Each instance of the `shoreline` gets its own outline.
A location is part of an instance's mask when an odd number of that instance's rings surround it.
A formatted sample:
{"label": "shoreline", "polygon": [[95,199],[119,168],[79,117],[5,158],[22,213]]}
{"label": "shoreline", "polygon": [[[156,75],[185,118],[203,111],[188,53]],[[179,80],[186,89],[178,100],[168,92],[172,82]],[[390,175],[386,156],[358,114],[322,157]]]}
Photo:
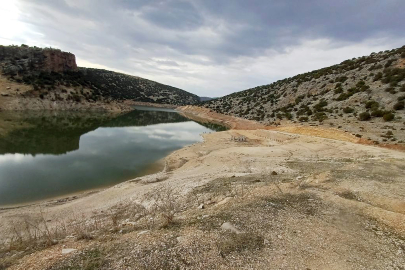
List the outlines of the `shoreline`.
{"label": "shoreline", "polygon": [[[185,117],[195,121],[199,121],[205,123],[214,123],[228,127],[230,132],[236,132],[239,130],[269,130],[285,132],[292,134],[303,135],[349,142],[357,144],[370,145],[369,143],[350,134],[345,133],[339,130],[329,128],[299,127],[292,125],[288,125],[277,127],[263,125],[255,121],[219,114],[208,109],[189,105],[177,107],[167,104],[159,104],[140,102],[133,102],[134,106],[150,108],[157,108],[172,109]],[[76,200],[98,193],[128,182],[132,182],[139,178],[158,175],[165,171],[167,163],[166,159],[173,153],[189,147],[196,144],[203,144],[204,140],[201,142],[197,142],[174,151],[163,158],[149,165],[154,166],[160,164],[161,169],[152,171],[141,175],[134,178],[125,180],[119,183],[102,187],[74,192],[63,195],[38,200],[30,202],[0,206],[0,212],[10,210],[31,207],[35,207],[39,205],[56,205],[60,203],[64,204]],[[389,149],[399,150],[391,147],[385,147]],[[149,168],[145,168],[145,171],[149,171]],[[384,147],[382,144],[380,147]]]}
{"label": "shoreline", "polygon": [[[81,253],[94,247],[106,247],[110,258],[114,258],[115,245],[122,247],[119,253],[126,252],[126,241],[146,250],[160,250],[155,246],[168,237],[176,240],[176,246],[191,248],[197,245],[209,245],[204,242],[208,238],[213,244],[212,249],[218,249],[218,244],[228,235],[221,226],[227,222],[242,230],[241,235],[259,235],[271,244],[270,248],[246,250],[253,257],[262,252],[274,262],[283,262],[286,257],[277,250],[295,251],[298,247],[305,254],[308,244],[317,256],[309,258],[295,253],[286,256],[292,261],[297,257],[312,269],[323,269],[315,266],[324,264],[325,260],[331,263],[338,261],[335,256],[337,250],[341,250],[343,258],[349,255],[347,241],[353,241],[364,248],[380,250],[388,245],[377,241],[384,235],[389,243],[405,236],[405,203],[401,198],[405,191],[405,183],[402,178],[405,153],[398,151],[348,141],[350,137],[340,137],[332,133],[332,138],[292,133],[281,130],[254,128],[254,124],[247,122],[233,123],[227,119],[221,119],[221,123],[234,124],[235,129],[203,135],[203,140],[170,153],[165,159],[165,167],[163,171],[129,180],[81,198],[56,205],[38,205],[0,211],[0,242],[13,233],[10,224],[16,224],[25,218],[34,218],[41,214],[50,229],[62,222],[100,222],[99,217],[108,225],[100,237],[93,240],[75,240],[74,234],[52,247],[23,257],[13,269],[38,269],[61,262],[66,258],[74,258],[75,254],[61,256],[61,250],[66,247],[78,249]],[[166,227],[160,223],[167,212],[156,214],[153,209],[156,199],[175,194],[176,201],[181,202],[181,210],[176,210],[174,227]],[[110,224],[114,211],[127,211],[140,208],[145,209],[146,217],[137,219],[138,212]],[[203,258],[223,264],[221,257],[216,250],[215,253],[202,252]],[[355,254],[370,262],[374,252]],[[390,254],[395,254],[391,248],[383,256],[390,259]],[[348,269],[347,265],[338,265],[336,269]],[[322,236],[324,245],[315,245]],[[373,229],[365,229],[363,225],[370,223]],[[133,250],[133,245],[128,245],[129,255]],[[371,239],[372,247],[363,239]],[[243,142],[233,139],[243,137]],[[120,262],[118,257],[113,263]],[[258,264],[259,270],[264,264]],[[390,182],[384,181],[389,176]]]}

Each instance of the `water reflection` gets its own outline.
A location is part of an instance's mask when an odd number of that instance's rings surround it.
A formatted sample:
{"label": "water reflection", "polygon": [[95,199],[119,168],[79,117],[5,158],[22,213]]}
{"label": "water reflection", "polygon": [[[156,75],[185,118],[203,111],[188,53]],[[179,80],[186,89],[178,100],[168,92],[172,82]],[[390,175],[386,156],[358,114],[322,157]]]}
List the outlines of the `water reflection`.
{"label": "water reflection", "polygon": [[123,115],[64,113],[48,115],[43,114],[17,115],[0,114],[0,205],[19,203],[37,200],[103,186],[111,185],[143,174],[151,165],[171,152],[184,146],[201,140],[200,133],[212,131],[203,126],[189,120],[174,112],[150,111],[134,111]]}

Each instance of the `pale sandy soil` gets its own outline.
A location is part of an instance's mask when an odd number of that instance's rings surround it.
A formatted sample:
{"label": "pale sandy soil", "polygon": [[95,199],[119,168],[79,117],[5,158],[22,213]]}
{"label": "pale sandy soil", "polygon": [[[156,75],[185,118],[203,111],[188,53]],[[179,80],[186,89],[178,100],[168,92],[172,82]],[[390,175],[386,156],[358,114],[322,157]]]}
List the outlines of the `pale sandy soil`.
{"label": "pale sandy soil", "polygon": [[[355,139],[338,134],[336,138],[341,140],[289,133],[276,130],[254,129],[254,123],[242,122],[239,127],[247,125],[251,130],[232,130],[204,135],[204,142],[186,147],[173,153],[166,158],[166,169],[160,173],[135,179],[102,191],[75,199],[65,203],[49,202],[0,212],[0,235],[3,240],[13,235],[12,228],[26,219],[34,219],[42,213],[51,229],[66,219],[71,225],[79,219],[90,223],[100,216],[103,226],[92,229],[94,240],[79,240],[75,232],[52,247],[35,253],[11,251],[4,256],[13,262],[12,269],[81,269],[93,256],[98,266],[90,269],[401,269],[405,264],[405,152],[352,143]],[[229,222],[243,233],[238,234],[222,230],[221,225],[225,222]],[[126,213],[116,221],[114,226],[108,223],[115,210],[120,209]],[[164,206],[152,211],[159,194],[167,197]],[[162,220],[168,212],[173,212],[174,221],[167,226],[162,226]],[[78,248],[77,252],[61,255],[61,248]]]}

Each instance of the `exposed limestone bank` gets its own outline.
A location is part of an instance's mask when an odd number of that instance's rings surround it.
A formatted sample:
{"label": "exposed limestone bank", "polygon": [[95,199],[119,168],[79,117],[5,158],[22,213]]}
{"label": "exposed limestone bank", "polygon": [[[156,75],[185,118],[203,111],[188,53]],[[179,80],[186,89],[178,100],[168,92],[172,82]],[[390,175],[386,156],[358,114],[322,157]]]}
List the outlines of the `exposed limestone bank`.
{"label": "exposed limestone bank", "polygon": [[257,129],[276,130],[286,132],[319,137],[340,140],[358,143],[360,139],[353,135],[334,128],[313,127],[303,126],[291,123],[286,123],[280,126],[271,126],[265,125],[253,120],[249,120],[228,115],[218,113],[206,108],[195,106],[184,106],[177,109],[185,116],[191,119],[204,122],[212,122],[224,125],[232,129],[238,130],[239,129],[250,129],[254,130]]}
{"label": "exposed limestone bank", "polygon": [[176,109],[178,106],[170,104],[163,104],[157,103],[143,102],[131,101],[127,101],[127,105],[128,104],[135,106],[141,106],[148,107],[159,108],[172,109]]}
{"label": "exposed limestone bank", "polygon": [[177,109],[180,113],[189,118],[201,122],[210,122],[222,125],[227,127],[231,129],[258,129],[262,128],[263,130],[266,126],[255,121],[249,120],[221,114],[214,112],[209,109],[201,107],[189,105],[187,106],[178,107]]}
{"label": "exposed limestone bank", "polygon": [[[147,199],[145,195],[159,186],[170,186],[182,194],[186,194],[196,187],[222,177],[257,175],[268,176],[274,171],[278,174],[290,174],[294,179],[300,175],[296,184],[309,184],[330,189],[327,193],[331,195],[335,192],[348,189],[355,190],[366,197],[372,194],[367,200],[369,205],[359,205],[369,210],[375,206],[387,205],[378,211],[392,210],[397,199],[390,202],[390,198],[403,198],[405,194],[405,182],[401,178],[404,172],[405,153],[397,151],[347,142],[268,130],[232,130],[204,135],[204,142],[185,147],[172,153],[167,157],[164,171],[159,173],[137,178],[117,185],[94,194],[76,199],[68,203],[59,205],[54,202],[50,201],[16,209],[4,209],[0,214],[1,222],[5,224],[17,216],[34,214],[38,211],[40,206],[47,207],[47,213],[54,218],[60,218],[73,212],[90,216],[93,211],[104,210],[126,200],[141,202]],[[314,164],[333,164],[347,171],[347,175],[339,182],[327,181],[333,176],[328,176],[322,179],[303,168],[291,166],[290,162]],[[364,170],[373,164],[383,164],[390,161],[396,169],[386,172],[383,166],[368,172]],[[402,221],[396,225],[399,232],[405,233],[405,217],[402,208],[401,214],[390,213]],[[391,182],[385,183],[370,179],[365,175],[372,174],[377,179],[380,174],[390,173]],[[231,139],[243,135],[247,141],[239,142]],[[328,175],[335,173],[327,169],[329,165],[324,168]],[[365,176],[356,176],[359,169]],[[6,235],[1,227],[0,235]],[[382,222],[390,223],[389,219]],[[403,201],[397,202],[405,205]],[[286,184],[286,189],[291,188]]]}
{"label": "exposed limestone bank", "polygon": [[[204,141],[173,152],[166,159],[166,166],[162,172],[137,178],[98,192],[60,200],[53,200],[19,208],[0,210],[0,242],[12,234],[12,228],[26,219],[34,219],[44,213],[48,228],[59,225],[62,221],[91,224],[95,222],[105,229],[96,240],[75,240],[75,233],[48,250],[45,265],[57,263],[63,248],[83,250],[94,244],[100,249],[107,248],[111,265],[110,269],[120,269],[119,262],[133,259],[135,264],[149,256],[133,257],[133,250],[158,250],[159,255],[154,263],[159,263],[167,249],[166,235],[170,235],[170,239],[177,239],[170,249],[199,250],[188,262],[193,263],[200,260],[211,269],[221,268],[207,265],[214,261],[225,269],[229,262],[219,253],[229,252],[223,241],[233,241],[232,230],[227,232],[224,223],[237,229],[237,235],[260,240],[259,246],[233,253],[232,257],[247,256],[241,263],[255,261],[254,269],[263,269],[269,263],[263,258],[271,258],[272,262],[280,268],[287,263],[292,264],[299,260],[299,264],[315,269],[357,269],[360,260],[367,266],[384,265],[396,258],[395,265],[400,265],[404,262],[399,252],[405,232],[405,186],[404,175],[405,153],[397,151],[343,141],[263,129],[249,130],[231,130],[204,135]],[[35,258],[35,262],[45,256],[41,253],[35,256],[25,256],[14,269],[44,269],[44,264],[32,268],[30,258]],[[174,212],[175,227],[167,229],[158,226],[168,210]],[[154,203],[167,197],[171,200],[162,205],[164,213],[155,212]],[[111,213],[126,213],[121,219]],[[344,259],[351,256],[357,259],[349,262]],[[137,212],[138,207],[145,207],[146,211]],[[91,235],[97,235],[97,229],[92,228]],[[234,140],[239,137],[245,137],[244,141]],[[164,244],[164,251],[157,247]],[[235,266],[231,269],[238,269],[242,266]]]}

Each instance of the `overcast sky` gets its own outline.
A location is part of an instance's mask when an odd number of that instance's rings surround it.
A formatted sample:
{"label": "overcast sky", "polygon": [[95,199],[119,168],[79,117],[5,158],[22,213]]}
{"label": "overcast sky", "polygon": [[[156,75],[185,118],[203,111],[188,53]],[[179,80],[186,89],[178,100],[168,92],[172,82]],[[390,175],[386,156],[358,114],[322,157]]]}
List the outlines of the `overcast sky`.
{"label": "overcast sky", "polygon": [[201,0],[170,1],[134,0],[0,0],[0,45],[23,44],[43,47],[50,46],[74,53],[79,66],[104,68],[135,75],[178,87],[201,96],[220,96],[271,82],[301,73],[338,63],[343,60],[405,45],[405,0]]}

